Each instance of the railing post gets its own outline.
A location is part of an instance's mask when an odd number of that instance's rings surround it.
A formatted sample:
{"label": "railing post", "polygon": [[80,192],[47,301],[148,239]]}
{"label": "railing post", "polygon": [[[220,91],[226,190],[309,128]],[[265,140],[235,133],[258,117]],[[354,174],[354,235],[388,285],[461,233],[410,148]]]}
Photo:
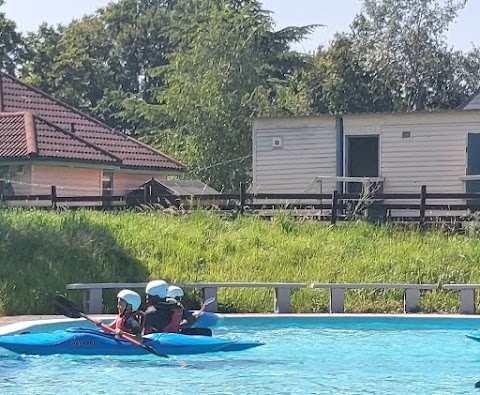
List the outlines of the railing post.
{"label": "railing post", "polygon": [[245,203],[245,199],[246,189],[245,183],[241,182],[240,185],[240,214],[244,214]]}
{"label": "railing post", "polygon": [[291,289],[283,287],[274,287],[274,313],[291,313],[290,305]]}
{"label": "railing post", "polygon": [[332,196],[332,200],[331,219],[331,224],[334,225],[336,224],[337,216],[337,207],[338,203],[337,194],[337,190],[334,190]]}
{"label": "railing post", "polygon": [[344,307],[345,289],[343,288],[330,288],[330,312],[333,313],[344,313]]}
{"label": "railing post", "polygon": [[205,311],[214,312],[218,311],[217,289],[216,287],[205,287],[203,288],[202,289],[202,295],[203,301],[204,301],[211,297],[215,297],[215,301],[210,304],[206,306]]}
{"label": "railing post", "polygon": [[463,314],[475,314],[475,289],[461,289],[460,292],[460,298],[461,302],[460,313]]}
{"label": "railing post", "polygon": [[407,313],[415,313],[419,311],[420,309],[420,290],[417,288],[406,288],[404,294],[404,312]]}
{"label": "railing post", "polygon": [[84,291],[84,307],[85,311],[89,314],[101,314],[103,309],[103,303],[102,288],[93,288]]}
{"label": "railing post", "polygon": [[51,186],[51,205],[52,209],[56,209],[57,207],[57,199],[56,186]]}
{"label": "railing post", "polygon": [[423,228],[425,224],[426,201],[427,192],[427,188],[426,185],[422,185],[421,188],[420,207],[420,213],[419,224],[420,228]]}

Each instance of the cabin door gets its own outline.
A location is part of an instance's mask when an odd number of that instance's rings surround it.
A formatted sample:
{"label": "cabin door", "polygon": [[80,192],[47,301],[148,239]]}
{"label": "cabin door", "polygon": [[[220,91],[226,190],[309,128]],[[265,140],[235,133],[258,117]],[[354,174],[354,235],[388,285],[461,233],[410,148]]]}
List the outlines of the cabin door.
{"label": "cabin door", "polygon": [[[369,135],[367,136],[346,136],[346,176],[351,177],[379,177],[379,135]],[[347,183],[346,193],[360,193],[362,190],[362,183]]]}
{"label": "cabin door", "polygon": [[[480,175],[480,133],[468,133],[467,144],[467,164],[466,175]],[[473,193],[480,192],[480,180],[470,180],[466,182],[466,193]]]}

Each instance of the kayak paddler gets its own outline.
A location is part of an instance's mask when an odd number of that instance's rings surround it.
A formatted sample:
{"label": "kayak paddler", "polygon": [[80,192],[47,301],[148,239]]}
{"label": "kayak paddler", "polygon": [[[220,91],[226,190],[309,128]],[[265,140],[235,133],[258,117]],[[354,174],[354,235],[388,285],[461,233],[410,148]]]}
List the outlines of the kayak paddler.
{"label": "kayak paddler", "polygon": [[[139,294],[129,289],[123,289],[117,295],[117,301],[118,315],[112,323],[108,325],[110,328],[115,329],[115,334],[120,334],[123,332],[135,335],[140,341],[143,330],[142,320],[143,322],[143,313],[139,310],[141,303],[141,298]],[[97,321],[95,325],[99,326],[101,325],[101,321]]]}
{"label": "kayak paddler", "polygon": [[146,302],[148,306],[144,314],[144,334],[167,332],[177,333],[179,331],[183,313],[182,306],[175,301],[174,299],[168,298],[168,284],[163,280],[153,280],[148,283],[145,289],[146,295]]}

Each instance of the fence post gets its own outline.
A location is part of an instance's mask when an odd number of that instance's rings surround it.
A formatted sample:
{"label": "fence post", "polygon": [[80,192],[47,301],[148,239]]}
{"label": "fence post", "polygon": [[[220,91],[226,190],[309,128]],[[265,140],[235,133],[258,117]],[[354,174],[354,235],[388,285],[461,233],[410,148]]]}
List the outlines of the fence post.
{"label": "fence post", "polygon": [[244,183],[242,181],[240,184],[240,214],[244,215],[245,202],[245,198],[246,188]]}
{"label": "fence post", "polygon": [[337,190],[334,190],[332,196],[332,201],[331,220],[331,224],[334,225],[336,224],[337,216],[337,207],[338,203],[337,194]]}
{"label": "fence post", "polygon": [[57,199],[56,186],[51,186],[51,205],[52,209],[56,209],[57,207]]}
{"label": "fence post", "polygon": [[426,201],[427,190],[426,184],[421,186],[420,206],[420,213],[419,224],[420,228],[423,228],[425,224]]}

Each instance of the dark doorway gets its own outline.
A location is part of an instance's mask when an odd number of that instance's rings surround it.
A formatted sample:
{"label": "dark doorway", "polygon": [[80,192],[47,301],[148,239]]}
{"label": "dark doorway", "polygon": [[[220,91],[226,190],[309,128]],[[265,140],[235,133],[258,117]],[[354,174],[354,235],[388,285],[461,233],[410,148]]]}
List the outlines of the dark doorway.
{"label": "dark doorway", "polygon": [[[346,176],[351,177],[379,177],[379,135],[369,136],[348,136],[346,142],[346,149],[347,159],[346,168],[347,172]],[[360,193],[362,190],[362,183],[347,183],[347,193]]]}
{"label": "dark doorway", "polygon": [[[466,175],[480,175],[480,133],[468,133],[467,142],[467,164]],[[466,193],[480,193],[480,180],[467,180],[466,183]],[[480,201],[477,199],[467,199],[467,204],[476,206],[480,205]],[[479,209],[477,208],[473,208],[472,206],[472,211]]]}

